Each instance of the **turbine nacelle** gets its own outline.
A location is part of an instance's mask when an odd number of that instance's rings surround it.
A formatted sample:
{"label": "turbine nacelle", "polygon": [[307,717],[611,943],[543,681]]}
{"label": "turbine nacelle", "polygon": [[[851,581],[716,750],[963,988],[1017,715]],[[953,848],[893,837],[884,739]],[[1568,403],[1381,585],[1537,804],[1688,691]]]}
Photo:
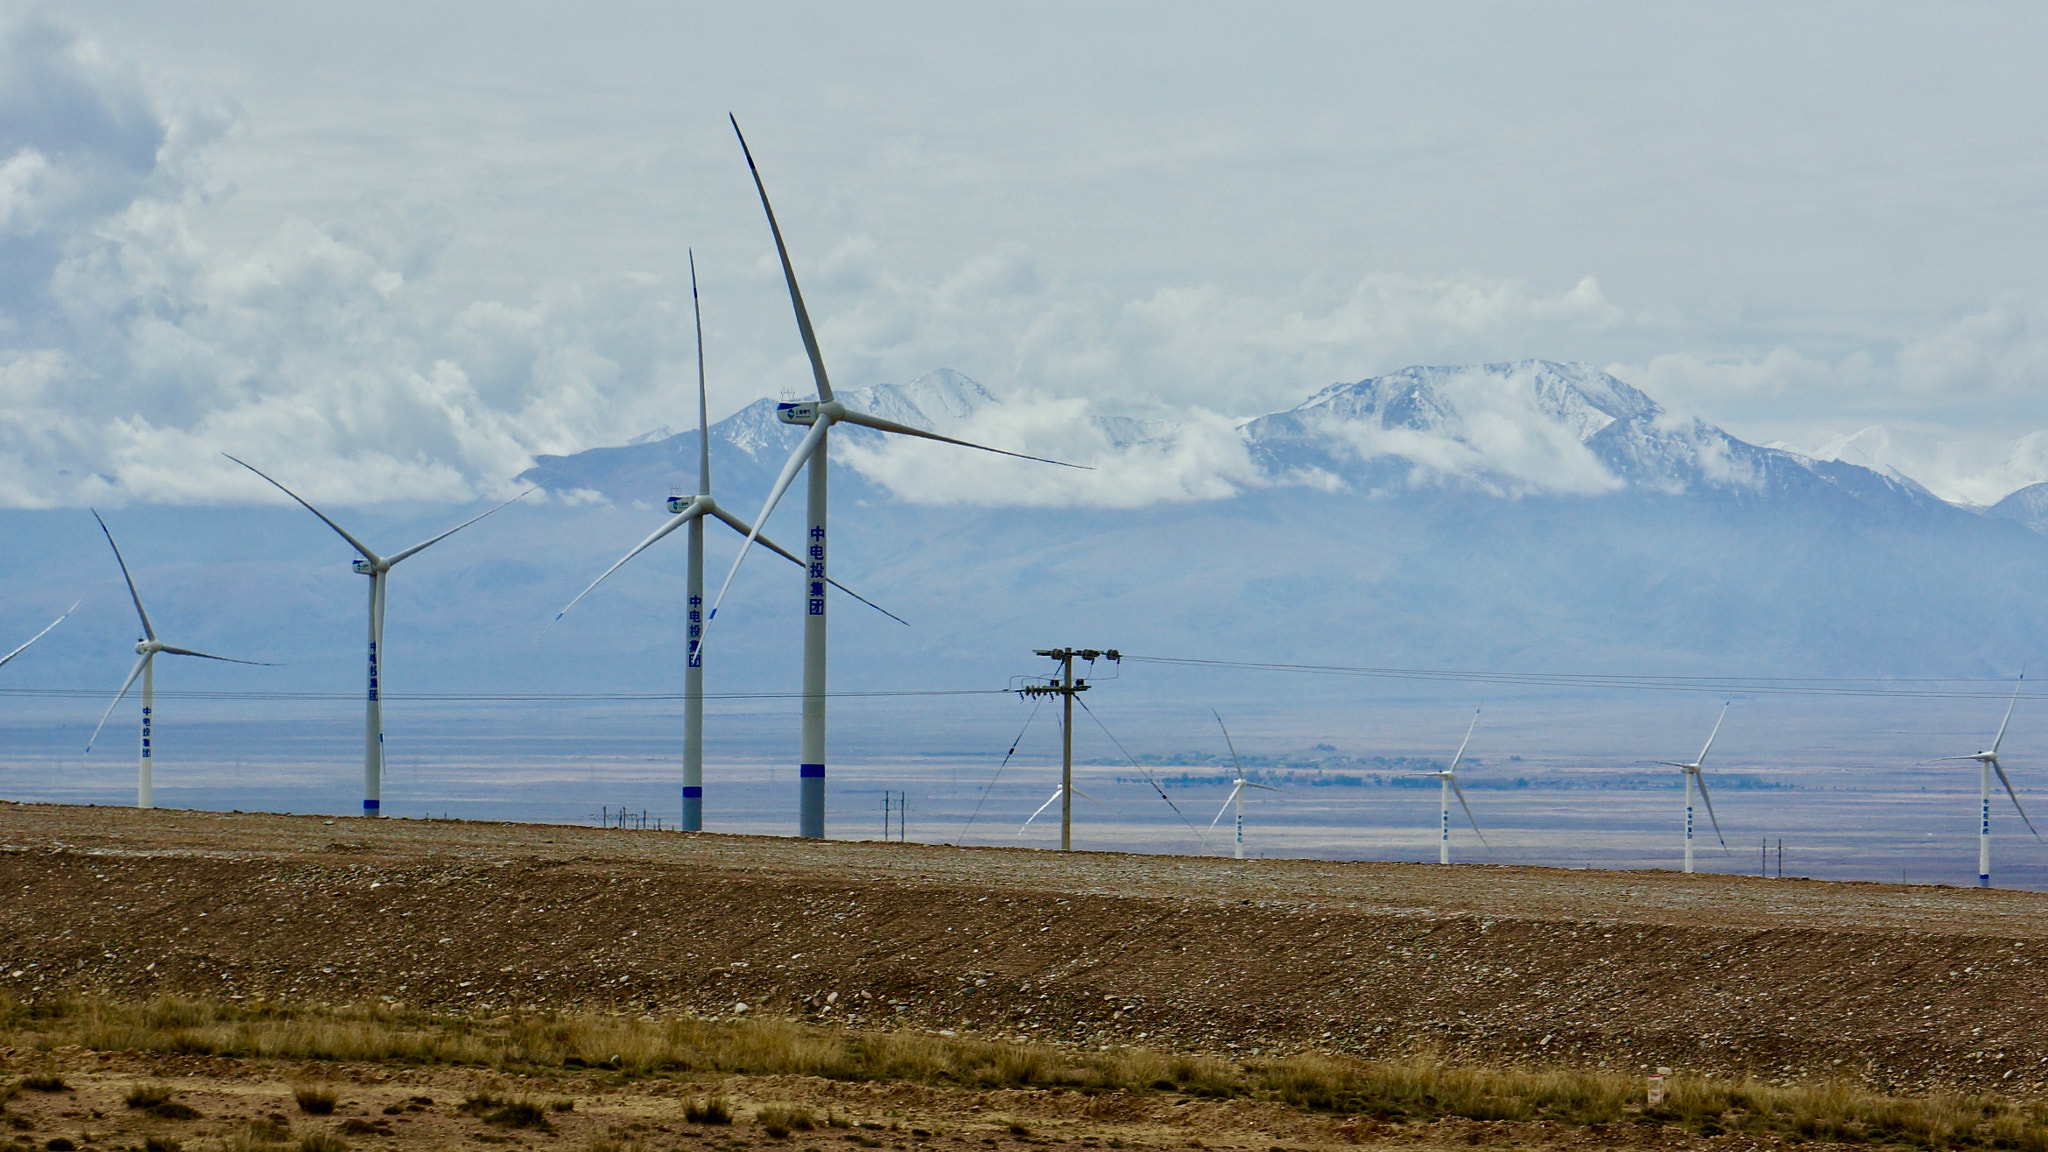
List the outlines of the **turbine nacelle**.
{"label": "turbine nacelle", "polygon": [[[836,418],[843,413],[843,408],[836,402],[801,401],[778,403],[776,413],[777,419],[786,424],[810,426],[815,423],[821,411],[830,419]],[[841,408],[839,412],[826,411],[828,406],[832,408]]]}
{"label": "turbine nacelle", "polygon": [[667,498],[666,508],[671,515],[681,515],[694,509],[701,515],[716,515],[718,508],[715,501],[708,493],[696,495],[672,495]]}
{"label": "turbine nacelle", "polygon": [[352,562],[352,570],[358,574],[367,575],[375,575],[377,570],[371,561],[359,558]]}

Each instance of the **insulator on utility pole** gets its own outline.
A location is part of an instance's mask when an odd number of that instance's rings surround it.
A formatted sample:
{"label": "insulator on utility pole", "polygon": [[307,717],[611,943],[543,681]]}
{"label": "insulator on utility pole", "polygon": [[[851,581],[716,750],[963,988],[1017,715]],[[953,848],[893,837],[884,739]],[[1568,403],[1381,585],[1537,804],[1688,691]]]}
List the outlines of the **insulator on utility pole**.
{"label": "insulator on utility pole", "polygon": [[1098,658],[1120,663],[1121,656],[1117,650],[1059,648],[1035,650],[1035,654],[1053,659],[1059,663],[1060,673],[1054,682],[1044,685],[1028,685],[1019,690],[1020,697],[1058,695],[1063,697],[1061,813],[1061,851],[1071,851],[1072,799],[1074,794],[1072,783],[1072,727],[1074,696],[1090,687],[1085,680],[1077,680],[1074,675],[1074,661],[1078,658],[1093,664]]}

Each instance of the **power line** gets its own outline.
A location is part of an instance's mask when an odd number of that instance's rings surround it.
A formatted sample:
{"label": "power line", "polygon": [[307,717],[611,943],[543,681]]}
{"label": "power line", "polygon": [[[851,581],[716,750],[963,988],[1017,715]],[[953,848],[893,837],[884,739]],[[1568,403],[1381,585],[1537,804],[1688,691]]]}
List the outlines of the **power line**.
{"label": "power line", "polygon": [[1081,707],[1133,766],[1139,770],[1160,796],[1192,830],[1198,831],[1157,782],[1149,768],[1139,763],[1082,700]]}
{"label": "power line", "polygon": [[977,817],[996,782],[1009,762],[1043,703],[1042,697],[1035,702],[1032,711],[984,790],[962,830],[960,838],[964,841],[967,832]]}
{"label": "power line", "polygon": [[[680,701],[686,698],[684,693],[576,693],[554,692],[512,693],[408,693],[382,692],[382,699],[418,702],[642,702]],[[159,697],[194,700],[323,701],[362,700],[361,689],[350,692],[174,691],[157,691]],[[936,697],[1010,694],[1010,688],[976,689],[873,690],[829,692],[827,696],[849,698]],[[105,691],[76,689],[0,688],[0,698],[13,697],[105,700]],[[703,700],[756,700],[801,699],[805,693],[800,692],[704,693]]]}
{"label": "power line", "polygon": [[[1722,694],[1737,692],[1761,695],[1802,695],[1927,699],[2007,699],[2008,691],[1990,687],[2012,682],[1986,678],[1938,677],[1922,678],[1726,677],[1513,672],[1361,666],[1349,666],[1125,655],[1127,661],[1174,666],[1444,682]],[[1986,685],[1984,690],[1886,687],[1915,684]],[[2022,694],[2023,698],[2048,700],[2048,694]]]}

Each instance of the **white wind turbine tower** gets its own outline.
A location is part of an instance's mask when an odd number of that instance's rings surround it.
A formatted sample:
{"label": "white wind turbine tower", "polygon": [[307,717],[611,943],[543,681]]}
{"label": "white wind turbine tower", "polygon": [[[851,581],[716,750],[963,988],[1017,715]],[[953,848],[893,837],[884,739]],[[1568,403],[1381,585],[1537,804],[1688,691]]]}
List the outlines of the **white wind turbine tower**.
{"label": "white wind turbine tower", "polygon": [[[1234,858],[1242,860],[1244,847],[1244,817],[1243,794],[1247,788],[1278,791],[1277,787],[1251,782],[1247,778],[1226,726],[1217,711],[1212,708],[1212,713],[1217,719],[1233,758],[1235,773],[1232,791],[1207,830],[1211,833],[1225,812],[1235,808]],[[1206,845],[1207,831],[1203,838]]]}
{"label": "white wind turbine tower", "polygon": [[389,556],[379,555],[277,480],[239,458],[223,453],[227,458],[258,475],[311,512],[361,554],[352,566],[355,572],[371,577],[368,592],[368,643],[363,816],[381,816],[381,784],[384,760],[381,714],[381,676],[386,594],[389,572],[394,566],[528,494],[530,489],[434,537]]}
{"label": "white wind turbine tower", "polygon": [[1416,775],[1440,779],[1440,823],[1439,864],[1450,864],[1449,835],[1450,819],[1449,802],[1454,792],[1482,843],[1490,848],[1457,781],[1457,768],[1473,734],[1480,712],[1475,708],[1475,713],[1464,739],[1448,768],[1441,771],[1420,773]]}
{"label": "white wind turbine tower", "polygon": [[1694,810],[1692,802],[1693,783],[1697,781],[1701,798],[1706,807],[1722,847],[1726,852],[1726,844],[1713,809],[1703,773],[1703,764],[1732,702],[1724,703],[1724,708],[1699,755],[1694,762],[1651,761],[1652,763],[1679,768],[1685,774],[1686,788],[1686,815],[1683,871],[1691,874],[1694,870]]}
{"label": "white wind turbine tower", "polygon": [[2021,806],[2014,789],[1999,760],[1999,751],[2024,681],[2023,670],[2016,685],[2005,716],[1990,748],[1971,755],[1939,758],[1943,761],[1977,761],[1981,767],[1979,887],[1988,887],[1990,883],[1990,838],[1991,778],[1994,771],[2030,831],[2040,840],[2040,836]]}
{"label": "white wind turbine tower", "polygon": [[[702,831],[703,778],[702,763],[703,698],[702,638],[704,578],[704,519],[715,518],[742,535],[757,538],[761,544],[802,568],[805,561],[765,537],[757,536],[751,526],[716,503],[711,493],[708,436],[708,417],[701,323],[693,252],[690,259],[693,305],[696,321],[699,378],[699,419],[700,453],[697,495],[670,497],[668,507],[672,517],[598,577],[557,614],[557,621],[611,574],[677,528],[688,525],[687,590],[688,603],[684,727],[683,831]],[[908,624],[831,579],[828,583],[901,623]]]}
{"label": "white wind turbine tower", "polygon": [[958,440],[849,409],[835,399],[813,329],[793,272],[793,267],[753,158],[732,118],[775,241],[799,330],[814,376],[817,400],[778,405],[778,420],[810,428],[779,474],[705,621],[708,628],[760,530],[801,469],[808,465],[806,548],[807,573],[805,605],[802,729],[799,772],[800,790],[799,837],[824,837],[825,763],[827,508],[827,433],[834,423],[846,423],[893,434],[922,438],[1045,463],[1062,463]]}
{"label": "white wind turbine tower", "polygon": [[142,681],[141,697],[142,707],[136,807],[153,808],[152,730],[153,726],[153,659],[160,653],[252,665],[264,663],[218,656],[165,644],[158,639],[121,554],[103,520],[94,510],[94,515],[113,550],[138,613],[144,636],[134,645],[139,658],[87,741],[85,752],[89,753],[93,742],[116,707],[139,676]]}
{"label": "white wind turbine tower", "polygon": [[5,665],[52,630],[76,608],[82,602],[76,602],[62,614],[43,629],[13,650],[0,657],[0,667]]}

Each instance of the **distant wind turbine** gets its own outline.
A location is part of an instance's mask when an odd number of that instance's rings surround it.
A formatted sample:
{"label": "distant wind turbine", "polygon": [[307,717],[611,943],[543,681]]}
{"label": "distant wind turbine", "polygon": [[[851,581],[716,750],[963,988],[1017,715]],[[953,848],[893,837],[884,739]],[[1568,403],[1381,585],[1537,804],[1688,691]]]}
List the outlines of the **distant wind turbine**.
{"label": "distant wind turbine", "polygon": [[[688,601],[687,646],[685,680],[683,817],[682,831],[702,831],[703,780],[702,761],[703,702],[702,639],[704,578],[704,521],[707,516],[719,520],[743,536],[758,539],[761,544],[801,568],[806,566],[801,558],[762,536],[758,536],[749,524],[718,505],[711,495],[708,420],[701,320],[693,253],[689,256],[696,326],[699,375],[699,419],[700,453],[697,495],[671,497],[668,506],[672,517],[577,594],[554,619],[558,620],[620,567],[678,528],[688,524],[687,589]],[[834,579],[827,582],[900,623],[905,622],[845,588]]]}
{"label": "distant wind turbine", "polygon": [[1457,768],[1473,734],[1480,712],[1475,708],[1475,713],[1464,739],[1448,768],[1440,771],[1414,774],[1440,779],[1440,825],[1439,864],[1450,864],[1449,835],[1450,821],[1449,802],[1454,792],[1482,843],[1490,848],[1462,792],[1457,780]]}
{"label": "distant wind turbine", "polygon": [[227,458],[259,476],[299,503],[355,548],[361,558],[353,563],[354,572],[371,577],[368,592],[368,643],[363,816],[381,816],[381,782],[384,757],[381,717],[381,676],[386,593],[389,572],[394,566],[531,493],[532,488],[434,537],[389,556],[380,556],[282,483],[243,460],[224,453]]}
{"label": "distant wind turbine", "polygon": [[1991,776],[1995,772],[2030,831],[2039,841],[2041,837],[2019,803],[2016,792],[1999,759],[1999,750],[2013,714],[2024,679],[2024,669],[2016,683],[2007,712],[1989,749],[1965,756],[1943,757],[1936,762],[1977,761],[1981,767],[1979,885],[1984,888],[1990,886],[1990,852]]}
{"label": "distant wind turbine", "polygon": [[734,117],[732,122],[743,149],[778,251],[799,331],[815,378],[816,400],[778,404],[777,416],[781,422],[810,428],[778,476],[704,623],[708,627],[766,520],[791,485],[798,471],[808,466],[806,552],[809,569],[806,582],[804,641],[802,731],[799,771],[799,837],[824,837],[826,696],[827,432],[838,422],[1052,464],[1062,462],[991,448],[901,424],[848,408],[835,399],[814,331],[793,272],[792,264],[752,155]]}
{"label": "distant wind turbine", "polygon": [[1685,774],[1686,788],[1686,815],[1683,871],[1691,874],[1694,870],[1694,811],[1692,803],[1693,782],[1697,781],[1701,796],[1725,853],[1727,847],[1712,806],[1703,772],[1703,764],[1732,702],[1724,703],[1724,708],[1699,755],[1694,762],[1651,761],[1652,763],[1679,768]]}
{"label": "distant wind turbine", "polygon": [[[1217,719],[1233,758],[1235,773],[1232,791],[1207,830],[1211,833],[1224,813],[1235,807],[1234,857],[1242,860],[1244,847],[1244,821],[1243,792],[1248,788],[1267,790],[1280,790],[1272,786],[1252,782],[1247,778],[1227,728],[1217,711],[1212,707],[1212,713]],[[1206,849],[1207,831],[1203,842]]]}
{"label": "distant wind turbine", "polygon": [[[1037,816],[1041,814],[1055,803],[1061,800],[1066,790],[1066,785],[1056,785],[1050,798],[1031,814],[1019,828],[1017,835],[1021,837]],[[1073,794],[1100,806],[1101,802],[1074,787]]]}
{"label": "distant wind turbine", "polygon": [[153,726],[153,659],[160,653],[252,665],[265,663],[218,656],[165,644],[158,639],[121,554],[107,527],[95,510],[93,514],[113,550],[138,613],[144,636],[134,645],[139,659],[100,719],[86,745],[87,753],[113,711],[139,676],[142,681],[141,697],[142,707],[137,792],[137,808],[153,808],[152,730]]}
{"label": "distant wind turbine", "polygon": [[4,666],[53,629],[74,611],[82,601],[75,603],[43,629],[13,650],[0,657],[0,666]]}

